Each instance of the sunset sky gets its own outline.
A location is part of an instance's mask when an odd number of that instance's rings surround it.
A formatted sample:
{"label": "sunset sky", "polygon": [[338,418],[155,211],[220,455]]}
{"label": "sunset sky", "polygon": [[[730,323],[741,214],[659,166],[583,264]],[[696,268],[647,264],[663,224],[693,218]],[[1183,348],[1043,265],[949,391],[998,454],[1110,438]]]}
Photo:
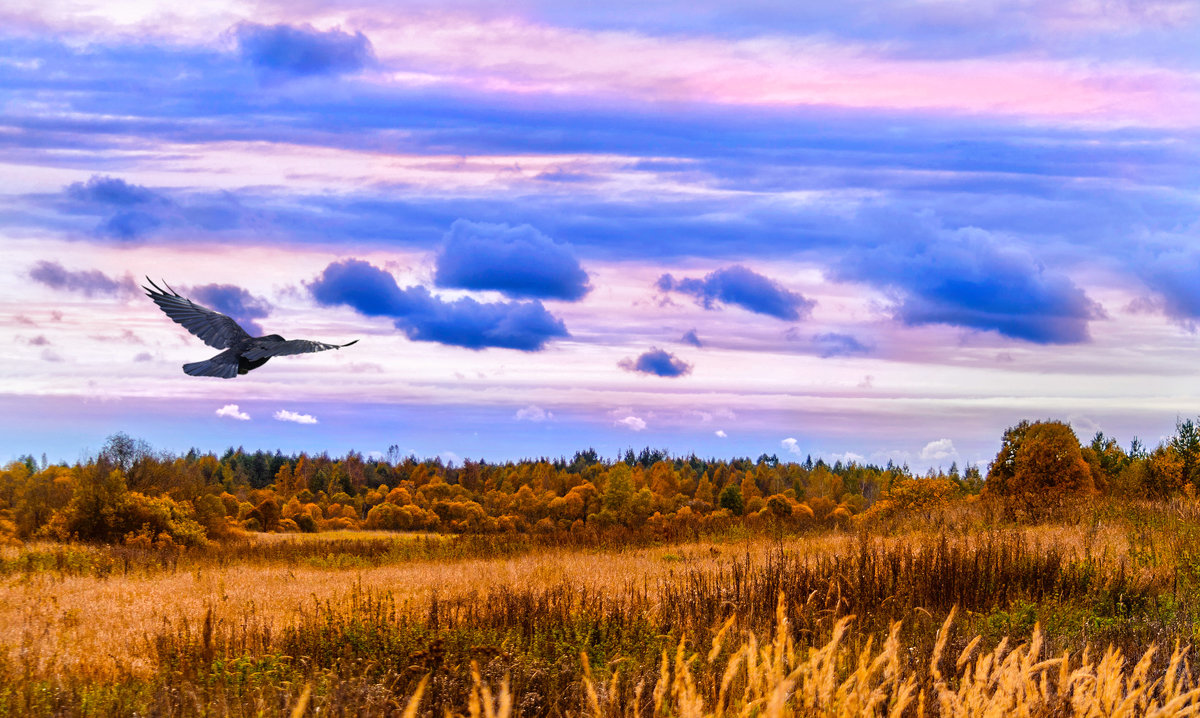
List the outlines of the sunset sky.
{"label": "sunset sky", "polygon": [[[573,2],[569,0],[143,3],[46,0],[0,5],[0,412],[0,461],[28,453],[75,462],[120,430],[167,450],[399,451],[457,461],[567,455],[591,446],[607,457],[643,445],[699,455],[898,461],[915,469],[990,461],[1005,428],[1024,418],[1067,419],[1085,440],[1096,431],[1153,445],[1200,409],[1200,5],[1193,0],[846,0],[842,2]],[[279,358],[236,380],[186,377],[179,366],[217,353],[168,319],[137,287],[145,275],[242,322],[250,331],[356,345],[337,352]]]}

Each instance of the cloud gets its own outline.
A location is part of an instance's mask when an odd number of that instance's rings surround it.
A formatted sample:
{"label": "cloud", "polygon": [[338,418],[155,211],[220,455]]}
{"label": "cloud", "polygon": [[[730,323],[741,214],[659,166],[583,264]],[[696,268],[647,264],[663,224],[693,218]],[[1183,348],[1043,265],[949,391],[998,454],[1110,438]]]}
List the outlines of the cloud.
{"label": "cloud", "polygon": [[94,175],[86,182],[76,182],[65,187],[61,194],[49,199],[50,209],[58,211],[56,224],[67,223],[67,232],[81,231],[78,223],[70,220],[73,216],[99,217],[99,223],[90,229],[98,237],[125,240],[141,239],[154,234],[168,235],[173,230],[187,230],[189,241],[198,231],[217,232],[234,230],[251,218],[260,226],[266,218],[265,214],[243,205],[239,195],[232,192],[193,191],[186,193],[178,191],[179,199],[172,199],[157,191],[110,176]]}
{"label": "cloud", "polygon": [[241,57],[261,71],[274,75],[294,76],[335,75],[354,72],[363,69],[374,60],[373,48],[367,37],[360,32],[350,34],[337,28],[322,32],[309,25],[292,26],[287,24],[263,25],[242,21],[232,29]]}
{"label": "cloud", "polygon": [[55,363],[62,362],[64,361],[63,357],[56,352],[47,348],[42,351],[40,356],[42,360]]}
{"label": "cloud", "polygon": [[714,433],[715,436],[722,439],[727,438],[727,433],[723,430],[716,430]]}
{"label": "cloud", "polygon": [[899,293],[895,316],[908,325],[942,324],[997,332],[1005,336],[1041,344],[1068,344],[1089,340],[1088,322],[1103,316],[1103,310],[1064,274],[1046,268],[1025,249],[981,229],[969,228],[952,232],[936,231],[910,242],[898,241],[848,253],[837,268],[841,278],[867,281]]}
{"label": "cloud", "polygon": [[1190,326],[1200,317],[1200,284],[1195,280],[1200,274],[1200,252],[1181,247],[1167,250],[1136,263],[1145,284],[1157,295],[1158,301],[1153,297],[1135,299],[1129,308],[1142,312],[1159,311],[1167,317]]}
{"label": "cloud", "polygon": [[694,296],[699,304],[707,309],[715,309],[719,303],[732,304],[752,312],[774,317],[782,320],[797,321],[809,315],[815,302],[786,289],[776,282],[741,265],[733,265],[713,272],[700,279],[691,278],[675,279],[671,274],[663,274],[655,284],[663,292],[674,291]]}
{"label": "cloud", "polygon": [[630,415],[615,421],[615,425],[623,426],[635,432],[639,432],[645,429],[647,425],[643,419],[633,415]]}
{"label": "cloud", "polygon": [[154,357],[148,352],[143,351],[134,356],[133,361],[138,363],[152,361]]}
{"label": "cloud", "polygon": [[368,316],[385,316],[394,319],[394,325],[413,341],[428,341],[474,349],[494,347],[533,351],[541,350],[550,339],[569,336],[563,322],[549,313],[539,301],[482,303],[468,297],[449,302],[432,295],[424,286],[400,288],[392,275],[362,260],[348,259],[327,266],[320,276],[306,285],[317,302],[326,306],[347,305]]}
{"label": "cloud", "polygon": [[781,447],[790,453],[797,456],[801,454],[797,439],[790,437],[781,440]]}
{"label": "cloud", "polygon": [[94,175],[85,182],[76,182],[66,187],[65,193],[68,198],[77,202],[91,204],[108,205],[118,207],[129,207],[137,205],[165,202],[164,198],[143,186],[128,183],[122,179],[101,175]]}
{"label": "cloud", "polygon": [[[235,419],[241,421],[247,421],[251,419],[248,413],[242,412],[237,404],[228,404],[218,409],[214,412],[218,417]],[[276,418],[281,418],[277,413]]]}
{"label": "cloud", "polygon": [[957,451],[954,446],[952,440],[945,438],[931,441],[924,446],[920,453],[920,458],[929,461],[940,461],[957,455]]}
{"label": "cloud", "polygon": [[97,230],[98,234],[124,240],[129,240],[141,237],[160,227],[163,223],[159,217],[146,212],[136,211],[122,211],[113,215],[101,223]]}
{"label": "cloud", "polygon": [[317,419],[312,415],[293,412],[288,410],[278,410],[273,415],[275,419],[282,421],[291,422],[301,424],[318,424]]}
{"label": "cloud", "polygon": [[704,347],[703,343],[699,338],[695,329],[693,328],[684,333],[679,342],[699,348]]}
{"label": "cloud", "polygon": [[437,286],[477,290],[496,290],[515,298],[531,298],[579,300],[591,290],[587,275],[568,246],[557,243],[528,224],[511,227],[506,224],[475,223],[460,219],[454,222],[436,259],[435,282]]}
{"label": "cloud", "polygon": [[136,286],[131,277],[127,276],[121,279],[114,279],[95,269],[74,271],[66,269],[63,265],[55,261],[40,260],[29,271],[30,278],[39,283],[55,289],[80,292],[89,297],[97,295],[124,296],[136,293]]}
{"label": "cloud", "polygon": [[662,377],[677,377],[689,374],[692,370],[693,366],[668,352],[657,348],[653,348],[640,355],[635,359],[626,358],[617,363],[619,367],[628,371],[655,375]]}
{"label": "cloud", "polygon": [[849,356],[867,354],[873,351],[871,347],[862,343],[852,335],[830,332],[813,336],[813,342],[819,356],[823,358],[829,358],[837,356]]}
{"label": "cloud", "polygon": [[514,417],[518,422],[523,420],[537,423],[542,422],[553,418],[553,413],[546,411],[535,405],[530,405],[516,411]]}
{"label": "cloud", "polygon": [[38,335],[28,340],[28,343],[33,346],[48,346],[52,343],[43,335]]}
{"label": "cloud", "polygon": [[264,299],[254,296],[244,289],[233,285],[223,284],[208,284],[192,287],[187,290],[189,297],[198,303],[225,314],[237,321],[247,332],[254,336],[260,336],[265,332],[255,319],[267,317],[273,307]]}
{"label": "cloud", "polygon": [[64,188],[63,193],[67,200],[66,211],[70,213],[97,215],[104,217],[95,229],[97,235],[126,240],[140,237],[163,225],[162,213],[170,209],[171,203],[167,198],[143,186],[129,183],[122,179],[103,175],[94,175],[85,182],[75,182]]}

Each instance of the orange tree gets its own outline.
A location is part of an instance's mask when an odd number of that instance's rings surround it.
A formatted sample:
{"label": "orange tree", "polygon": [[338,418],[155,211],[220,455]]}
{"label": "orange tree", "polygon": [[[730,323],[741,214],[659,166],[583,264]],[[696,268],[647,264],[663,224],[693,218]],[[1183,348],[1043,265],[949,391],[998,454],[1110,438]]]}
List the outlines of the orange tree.
{"label": "orange tree", "polygon": [[1092,495],[1095,491],[1091,470],[1083,456],[1078,439],[1069,425],[1058,421],[1029,422],[1023,421],[1005,431],[1000,451],[989,467],[984,490],[984,496],[1008,498],[1016,508],[1037,512],[1064,505],[1068,501]]}

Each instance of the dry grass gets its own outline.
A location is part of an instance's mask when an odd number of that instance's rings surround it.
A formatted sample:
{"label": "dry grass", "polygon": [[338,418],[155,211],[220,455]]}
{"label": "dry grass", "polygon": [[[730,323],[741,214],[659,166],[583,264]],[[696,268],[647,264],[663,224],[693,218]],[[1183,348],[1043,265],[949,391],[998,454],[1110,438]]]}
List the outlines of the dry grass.
{"label": "dry grass", "polygon": [[[399,714],[405,709],[487,715],[562,713],[605,715],[1143,715],[1161,709],[1194,713],[1197,700],[1185,651],[1149,653],[1132,669],[1117,654],[1083,650],[1089,636],[1119,637],[1130,656],[1190,634],[1196,606],[1173,596],[1180,563],[1129,560],[1143,540],[1117,521],[1097,520],[990,531],[917,529],[900,535],[857,535],[838,532],[615,549],[545,547],[485,557],[429,558],[422,551],[389,553],[388,546],[426,541],[417,535],[261,537],[258,544],[160,559],[137,558],[134,570],[94,572],[50,565],[0,574],[0,712],[74,715],[146,712],[179,715],[288,714],[302,701],[301,713]],[[56,544],[0,549],[0,559],[20,566],[24,554],[65,550]],[[113,563],[113,550],[71,546],[81,562]],[[948,613],[957,602],[963,637],[950,636]],[[1167,544],[1178,531],[1172,528],[1151,538]],[[1050,620],[1045,640],[1033,620]],[[967,631],[984,631],[983,639],[966,641]]]}
{"label": "dry grass", "polygon": [[[851,534],[833,532],[790,538],[781,543],[759,538],[733,542],[694,542],[674,546],[606,551],[560,549],[507,558],[424,561],[358,568],[352,560],[341,570],[323,565],[230,565],[106,577],[64,576],[48,571],[10,577],[0,584],[0,648],[22,651],[24,656],[47,669],[105,675],[144,675],[156,669],[145,652],[144,638],[148,628],[199,616],[211,608],[217,618],[232,621],[248,615],[268,625],[284,626],[315,601],[339,601],[354,585],[365,591],[388,591],[400,605],[422,610],[434,593],[446,601],[506,586],[543,590],[564,584],[603,594],[618,594],[635,583],[650,584],[684,569],[711,575],[735,557],[760,566],[779,546],[796,555],[811,558],[850,554],[859,540]],[[1077,554],[1107,551],[1118,556],[1125,548],[1125,534],[1109,526],[1090,536],[1086,527],[1054,525],[1022,529],[1021,533],[1037,545],[1052,545]],[[331,543],[343,539],[410,540],[413,536],[383,532],[349,532],[311,535],[258,535],[255,540],[274,545],[286,541]],[[897,537],[875,537],[880,546],[929,543],[933,532],[917,532]],[[54,544],[31,544],[26,550],[49,550]],[[16,555],[16,548],[4,547],[8,557]],[[79,547],[83,552],[100,552],[99,548]]]}
{"label": "dry grass", "polygon": [[[354,586],[360,590],[390,593],[400,605],[424,608],[433,593],[448,600],[507,586],[541,590],[567,583],[600,593],[618,593],[634,581],[652,582],[680,569],[682,565],[706,572],[728,562],[731,554],[749,555],[754,563],[762,563],[775,544],[761,539],[733,544],[696,543],[660,548],[600,552],[561,550],[501,559],[471,559],[452,562],[423,561],[358,569],[335,570],[305,566],[216,566],[194,570],[99,578],[91,576],[62,576],[49,572],[12,577],[0,585],[0,647],[19,651],[46,669],[104,675],[143,675],[156,670],[144,647],[147,628],[204,615],[211,606],[217,619],[235,622],[248,615],[268,625],[284,626],[317,601],[341,601]],[[850,550],[852,538],[845,535],[825,535],[803,540],[805,553],[825,554]]]}

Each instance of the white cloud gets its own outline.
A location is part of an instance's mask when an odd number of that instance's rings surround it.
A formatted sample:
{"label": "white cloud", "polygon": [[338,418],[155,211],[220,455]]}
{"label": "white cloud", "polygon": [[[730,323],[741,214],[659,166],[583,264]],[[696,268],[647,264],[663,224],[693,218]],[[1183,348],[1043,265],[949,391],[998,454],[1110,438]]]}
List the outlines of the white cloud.
{"label": "white cloud", "polygon": [[791,437],[781,440],[781,446],[789,452],[798,456],[802,453],[799,448],[797,439]]}
{"label": "white cloud", "polygon": [[274,418],[281,421],[285,421],[303,424],[314,424],[318,423],[317,419],[311,415],[298,413],[286,410],[280,410],[274,413]]}
{"label": "white cloud", "polygon": [[641,431],[646,428],[646,421],[636,416],[630,415],[616,421],[615,423],[626,427],[635,432]]}
{"label": "white cloud", "polygon": [[552,412],[546,411],[535,405],[530,405],[516,411],[515,415],[515,419],[519,421],[524,420],[535,422],[540,422],[554,418]]}
{"label": "white cloud", "polygon": [[237,404],[228,404],[215,411],[217,417],[230,418],[242,421],[250,420],[249,414],[241,411]]}
{"label": "white cloud", "polygon": [[443,451],[438,454],[438,456],[446,466],[455,465],[462,465],[462,459],[455,452],[449,451]]}
{"label": "white cloud", "polygon": [[940,461],[957,455],[957,451],[950,439],[940,439],[930,442],[920,451],[920,459],[931,461]]}
{"label": "white cloud", "polygon": [[714,432],[717,437],[720,438],[727,438],[727,433],[723,430],[718,430]]}

